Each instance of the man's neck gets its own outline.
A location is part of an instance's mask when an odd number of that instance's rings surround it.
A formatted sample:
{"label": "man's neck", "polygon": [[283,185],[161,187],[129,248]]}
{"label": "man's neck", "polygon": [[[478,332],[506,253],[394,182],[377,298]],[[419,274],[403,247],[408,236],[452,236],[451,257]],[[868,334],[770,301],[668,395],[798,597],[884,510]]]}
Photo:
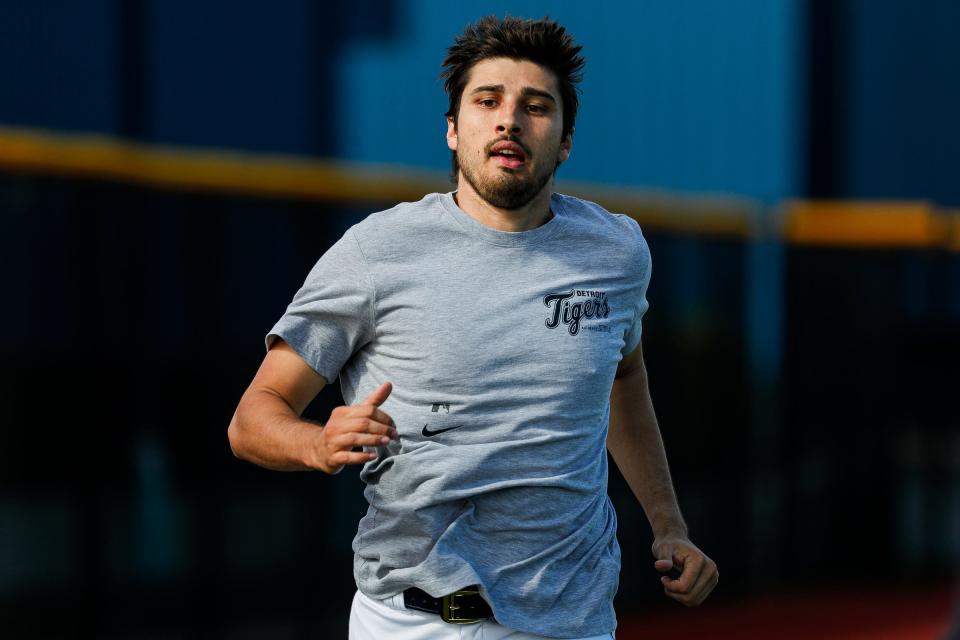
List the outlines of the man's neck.
{"label": "man's neck", "polygon": [[492,205],[477,194],[466,180],[461,176],[458,189],[454,196],[458,205],[462,210],[482,224],[499,231],[516,232],[526,231],[539,227],[551,219],[553,215],[550,209],[550,202],[552,191],[552,184],[548,183],[529,203],[518,209],[503,209]]}

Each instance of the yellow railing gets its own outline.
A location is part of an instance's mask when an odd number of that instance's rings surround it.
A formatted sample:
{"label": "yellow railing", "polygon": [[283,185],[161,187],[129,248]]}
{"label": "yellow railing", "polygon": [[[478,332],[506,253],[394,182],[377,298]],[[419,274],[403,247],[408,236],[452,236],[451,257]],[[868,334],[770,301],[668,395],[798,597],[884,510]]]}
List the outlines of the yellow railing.
{"label": "yellow railing", "polygon": [[[150,187],[351,203],[387,203],[420,199],[424,193],[451,189],[447,176],[440,172],[389,166],[354,164],[335,160],[306,158],[292,155],[176,147],[130,142],[103,135],[90,135],[0,126],[0,170],[61,175],[135,183]],[[775,230],[790,244],[848,247],[931,247],[960,251],[960,212],[939,210],[929,202],[789,201],[782,204],[775,217],[763,216],[762,206],[757,200],[733,195],[691,195],[560,180],[557,190],[598,202],[609,209],[629,214],[648,229],[746,239]]]}
{"label": "yellow railing", "polygon": [[784,239],[792,244],[852,247],[933,247],[950,245],[952,238],[952,216],[937,212],[929,202],[893,201],[794,201],[785,203],[782,210],[782,230]]}

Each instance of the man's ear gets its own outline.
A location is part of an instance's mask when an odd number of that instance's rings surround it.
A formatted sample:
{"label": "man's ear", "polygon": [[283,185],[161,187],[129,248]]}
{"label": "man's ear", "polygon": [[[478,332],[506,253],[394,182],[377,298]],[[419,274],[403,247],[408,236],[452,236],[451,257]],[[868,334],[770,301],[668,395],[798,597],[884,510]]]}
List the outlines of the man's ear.
{"label": "man's ear", "polygon": [[558,162],[563,163],[569,158],[572,150],[572,143],[574,130],[570,130],[572,131],[566,136],[561,145],[558,155]]}
{"label": "man's ear", "polygon": [[446,137],[448,148],[453,151],[457,151],[458,138],[455,119],[451,116],[447,116],[447,121],[448,127]]}

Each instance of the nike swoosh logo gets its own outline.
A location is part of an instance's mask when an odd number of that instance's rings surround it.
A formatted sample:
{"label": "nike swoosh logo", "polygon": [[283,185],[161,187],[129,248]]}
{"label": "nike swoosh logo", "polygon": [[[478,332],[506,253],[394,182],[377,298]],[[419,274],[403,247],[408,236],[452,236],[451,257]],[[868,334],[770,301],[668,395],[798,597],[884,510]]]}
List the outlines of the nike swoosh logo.
{"label": "nike swoosh logo", "polygon": [[422,435],[428,437],[429,437],[451,430],[464,426],[465,425],[459,425],[452,427],[441,429],[435,430],[431,430],[428,428],[429,424],[425,424],[422,430]]}

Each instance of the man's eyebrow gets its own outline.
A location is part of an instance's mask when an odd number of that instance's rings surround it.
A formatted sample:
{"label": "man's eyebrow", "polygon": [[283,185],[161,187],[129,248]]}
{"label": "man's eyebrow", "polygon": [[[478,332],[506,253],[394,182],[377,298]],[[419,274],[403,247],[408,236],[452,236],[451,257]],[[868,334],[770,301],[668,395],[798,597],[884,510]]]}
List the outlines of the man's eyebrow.
{"label": "man's eyebrow", "polygon": [[505,86],[501,84],[502,85],[485,85],[479,86],[473,89],[470,93],[471,95],[479,93],[491,92],[496,93],[505,93]]}
{"label": "man's eyebrow", "polygon": [[[557,103],[556,98],[550,93],[544,90],[531,87],[524,87],[521,91],[521,95],[526,97],[535,96],[544,98],[555,104]],[[481,93],[505,93],[505,86],[501,84],[497,85],[484,85],[476,87],[470,93],[471,95]]]}
{"label": "man's eyebrow", "polygon": [[548,92],[543,90],[530,87],[524,87],[521,91],[522,96],[534,96],[541,97],[550,101],[556,105],[556,100],[553,95]]}

